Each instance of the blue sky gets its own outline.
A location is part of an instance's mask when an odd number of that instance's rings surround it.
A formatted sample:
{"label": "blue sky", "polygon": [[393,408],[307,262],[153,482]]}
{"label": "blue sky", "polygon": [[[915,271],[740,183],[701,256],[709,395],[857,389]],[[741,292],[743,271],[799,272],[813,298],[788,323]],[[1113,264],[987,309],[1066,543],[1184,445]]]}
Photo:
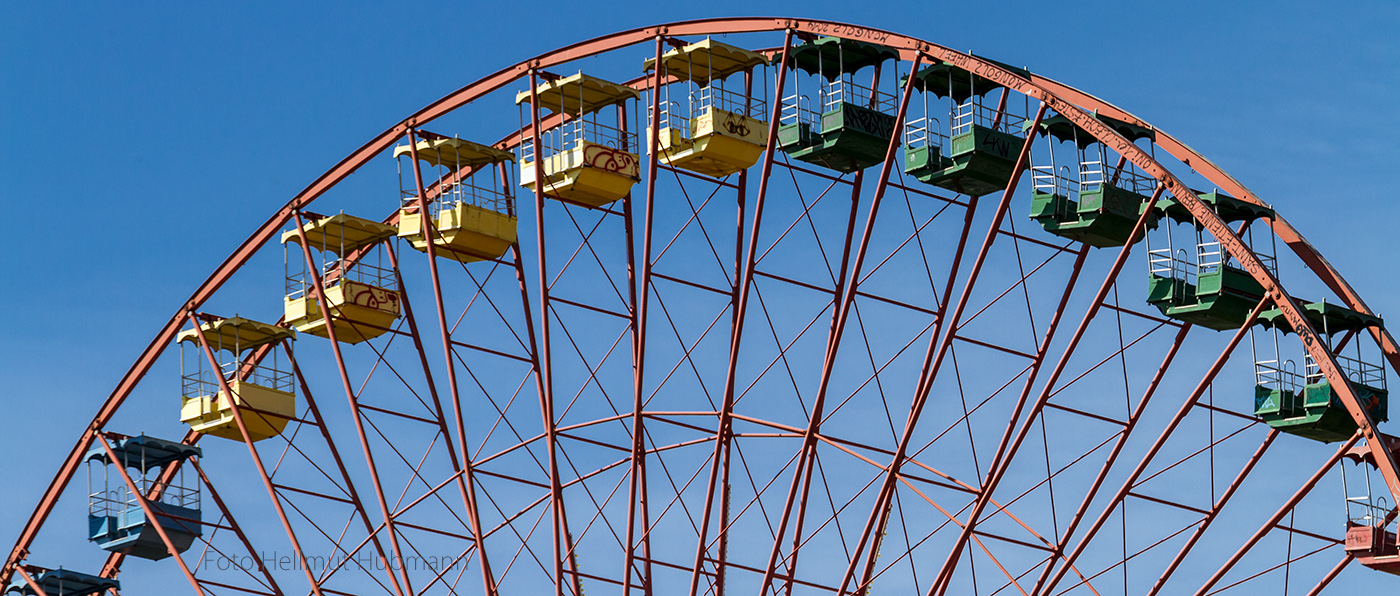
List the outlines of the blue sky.
{"label": "blue sky", "polygon": [[750,14],[825,18],[906,33],[1015,64],[1084,89],[1133,112],[1197,149],[1287,215],[1382,315],[1400,312],[1395,261],[1400,205],[1393,197],[1400,84],[1400,8],[1393,3],[1245,2],[1236,3],[806,2],[798,6],[749,2],[619,3],[605,10],[560,3],[353,3],[317,6],[265,3],[194,8],[184,3],[7,3],[0,4],[0,113],[7,139],[0,148],[0,192],[9,224],[2,272],[11,285],[0,302],[0,416],[7,422],[0,449],[14,456],[0,501],[0,538],[7,546],[84,424],[161,324],[228,253],[275,209],[339,159],[407,114],[470,81],[527,56],[612,31],[680,19]]}

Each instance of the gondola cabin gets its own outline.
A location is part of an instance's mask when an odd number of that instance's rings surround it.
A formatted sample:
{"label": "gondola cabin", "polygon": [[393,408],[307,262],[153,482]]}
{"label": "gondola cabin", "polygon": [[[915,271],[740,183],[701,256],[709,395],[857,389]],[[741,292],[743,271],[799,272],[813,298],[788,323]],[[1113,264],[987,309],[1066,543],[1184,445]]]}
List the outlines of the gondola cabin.
{"label": "gondola cabin", "polygon": [[[240,414],[249,440],[254,442],[279,435],[295,414],[296,404],[293,373],[280,369],[278,344],[295,339],[295,330],[238,317],[226,318],[202,316],[198,329],[189,329],[176,336],[182,352],[182,402],[180,419],[196,432],[238,441],[245,440],[239,425]],[[247,359],[248,355],[264,348],[268,353],[255,365]]]}
{"label": "gondola cabin", "polygon": [[[1158,200],[1158,208],[1169,220],[1157,234],[1148,234],[1149,262],[1149,285],[1148,302],[1158,308],[1166,317],[1215,330],[1234,330],[1246,325],[1254,308],[1265,295],[1262,285],[1224,252],[1219,242],[1172,196]],[[1198,194],[1201,201],[1232,228],[1243,222],[1245,231],[1255,220],[1272,218],[1272,209],[1243,201],[1216,191]],[[1177,248],[1172,223],[1189,224],[1195,233],[1193,254],[1185,247]],[[1253,249],[1267,267],[1273,263],[1272,251],[1260,246]],[[1252,233],[1245,236],[1253,246]]]}
{"label": "gondola cabin", "polygon": [[[103,435],[96,440],[108,442],[108,448],[99,445],[89,450],[85,458],[88,468],[89,490],[89,539],[107,551],[157,561],[170,556],[170,552],[155,525],[159,526],[177,552],[185,552],[202,533],[198,485],[191,486],[184,483],[184,461],[201,455],[200,447],[145,436],[110,439]],[[161,481],[162,473],[171,465],[179,466],[178,475],[168,481]],[[148,518],[140,500],[155,514],[154,520]],[[129,478],[140,492],[133,493],[125,481]],[[149,501],[145,495],[159,494]]]}
{"label": "gondola cabin", "polygon": [[[843,173],[859,171],[883,161],[895,132],[897,101],[894,95],[877,89],[882,62],[899,59],[898,53],[891,48],[871,43],[834,37],[822,37],[791,48],[787,66],[796,75],[800,70],[816,77],[815,95],[804,95],[801,77],[794,76],[793,93],[783,98],[778,134],[778,147],[794,159]],[[870,84],[857,83],[857,75],[863,71],[869,73]]]}
{"label": "gondola cabin", "polygon": [[[87,596],[95,594],[101,594],[109,590],[115,591],[120,589],[120,583],[117,579],[91,575],[63,569],[45,569],[25,564],[22,569],[34,582],[42,592],[42,596]],[[20,573],[15,573],[4,592],[5,596],[41,596]]]}
{"label": "gondola cabin", "polygon": [[[1295,333],[1281,309],[1275,308],[1259,314],[1258,323],[1266,329],[1263,349],[1255,343],[1256,365],[1255,414],[1276,430],[1327,443],[1349,439],[1359,427],[1335,389],[1310,354],[1305,354],[1305,367],[1301,375],[1279,356],[1279,334]],[[1363,355],[1362,346],[1367,328],[1383,328],[1382,319],[1325,302],[1302,304],[1303,313],[1347,378],[1351,389],[1373,423],[1388,420],[1388,394],[1384,367],[1372,358]],[[1355,347],[1354,355],[1346,356],[1339,353],[1339,347]]]}
{"label": "gondola cabin", "polygon": [[[540,147],[536,147],[532,135],[526,135],[520,146],[520,185],[536,191],[537,179],[543,186],[538,190],[546,197],[592,208],[601,207],[625,197],[640,179],[639,157],[635,151],[636,135],[625,130],[621,107],[628,100],[640,98],[638,92],[631,88],[580,73],[544,82],[532,91],[520,92],[515,99],[517,104],[536,111],[527,118],[522,113],[522,129],[530,129],[541,108],[549,113],[541,124]],[[608,115],[602,114],[604,108],[619,107]]]}
{"label": "gondola cabin", "polygon": [[462,262],[499,259],[517,239],[517,219],[514,213],[514,199],[500,181],[501,165],[516,158],[511,152],[464,140],[433,135],[431,139],[417,141],[416,146],[402,145],[395,149],[394,156],[400,163],[400,179],[406,170],[418,176],[411,163],[406,169],[402,162],[416,155],[419,161],[436,168],[438,174],[432,187],[438,190],[433,201],[419,201],[418,190],[422,183],[417,179],[402,188],[397,234],[419,252],[427,252],[428,244],[423,231],[423,219],[420,212],[425,207],[434,228],[430,231],[436,256]]}
{"label": "gondola cabin", "polygon": [[[1030,217],[1052,234],[1100,248],[1123,246],[1129,242],[1132,231],[1144,211],[1152,210],[1146,223],[1148,229],[1156,228],[1158,215],[1149,201],[1157,180],[1137,172],[1132,164],[1118,158],[1100,142],[1062,114],[1043,119],[1035,132],[1047,138],[1046,152],[1036,152],[1038,165],[1032,165],[1032,205]],[[1153,130],[1095,114],[1096,119],[1112,128],[1131,141],[1156,138]],[[1070,142],[1075,153],[1072,165],[1059,163],[1056,157],[1056,145]]]}
{"label": "gondola cabin", "polygon": [[[285,323],[299,332],[327,338],[333,336],[339,342],[354,344],[383,335],[400,315],[400,301],[396,278],[391,268],[384,266],[378,245],[398,233],[395,227],[375,221],[343,214],[331,216],[304,214],[305,223],[300,230],[295,229],[284,232],[281,239],[285,249],[286,293],[284,300]],[[316,275],[324,287],[326,306],[330,312],[330,331],[316,291]],[[317,271],[307,269],[307,258],[315,264]],[[303,237],[307,250],[302,249]]]}
{"label": "gondola cabin", "polygon": [[[1026,117],[1008,112],[1005,100],[998,106],[987,106],[984,101],[988,93],[999,89],[1004,96],[1007,92],[1002,85],[947,63],[936,63],[915,73],[913,84],[923,100],[923,117],[909,119],[904,130],[905,172],[921,181],[957,193],[976,196],[1005,190],[1015,172],[1016,161],[1025,142],[1022,131]],[[940,120],[930,106],[931,100],[948,99],[946,119]],[[1012,72],[1029,77],[1029,73],[1023,69],[1001,65]]]}
{"label": "gondola cabin", "polygon": [[[765,150],[768,133],[766,102],[743,91],[751,87],[754,68],[768,63],[763,55],[708,39],[665,52],[661,58],[662,80],[670,80],[660,89],[657,143],[659,161],[670,166],[717,178],[721,178],[753,166]],[[746,81],[740,81],[738,92],[726,86],[727,78],[744,72]],[[671,99],[674,87],[684,87],[684,98],[679,101]],[[644,71],[656,71],[656,59],[645,60]],[[648,137],[647,151],[651,153],[653,145]]]}
{"label": "gondola cabin", "polygon": [[1375,438],[1349,448],[1343,455],[1352,465],[1340,464],[1346,501],[1347,523],[1344,547],[1347,554],[1366,567],[1400,576],[1400,549],[1397,544],[1396,523],[1393,508],[1386,497],[1391,494],[1384,481],[1376,482],[1378,474],[1372,474],[1377,466],[1371,442],[1378,440],[1385,445],[1392,458],[1397,458],[1396,448],[1400,446],[1400,440],[1390,435],[1380,434]]}

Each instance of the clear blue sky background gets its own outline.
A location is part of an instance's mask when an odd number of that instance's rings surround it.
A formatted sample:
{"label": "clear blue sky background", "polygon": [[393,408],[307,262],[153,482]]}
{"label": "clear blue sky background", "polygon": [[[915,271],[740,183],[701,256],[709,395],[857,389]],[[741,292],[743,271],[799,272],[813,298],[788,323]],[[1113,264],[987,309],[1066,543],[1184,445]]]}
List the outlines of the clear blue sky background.
{"label": "clear blue sky background", "polygon": [[0,200],[8,226],[0,242],[5,289],[0,298],[0,450],[10,457],[0,492],[0,542],[8,547],[64,454],[129,364],[198,283],[270,213],[339,159],[402,117],[468,82],[528,56],[597,35],[667,21],[714,16],[763,15],[827,18],[905,33],[1002,60],[1075,85],[1134,112],[1201,151],[1287,215],[1384,315],[1398,313],[1396,167],[1400,160],[1394,127],[1400,120],[1400,6],[1392,2],[1281,2],[1109,3],[975,2],[619,3],[605,10],[564,3],[344,3],[302,7],[293,3],[56,3],[0,2]]}

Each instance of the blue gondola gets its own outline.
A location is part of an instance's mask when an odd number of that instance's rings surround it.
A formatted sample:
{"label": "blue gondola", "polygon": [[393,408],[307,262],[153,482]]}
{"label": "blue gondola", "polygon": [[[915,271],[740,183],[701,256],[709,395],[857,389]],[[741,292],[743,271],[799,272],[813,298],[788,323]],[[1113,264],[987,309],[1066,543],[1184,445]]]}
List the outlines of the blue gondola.
{"label": "blue gondola", "polygon": [[[120,590],[120,584],[117,579],[105,578],[62,569],[47,570],[26,566],[25,570],[45,593],[50,596],[84,596],[101,593],[109,589]],[[16,573],[10,584],[5,590],[4,595],[9,596],[13,593],[24,596],[37,596],[36,592],[22,576]]]}
{"label": "blue gondola", "polygon": [[[101,444],[88,451],[85,461],[89,464],[89,539],[108,551],[153,560],[160,560],[170,555],[155,526],[147,517],[138,499],[158,489],[160,497],[147,502],[159,524],[179,553],[187,550],[202,533],[198,488],[187,488],[182,481],[162,482],[159,478],[165,466],[181,464],[190,457],[200,456],[201,451],[198,447],[146,436],[120,438],[109,443],[117,459],[115,463]],[[110,468],[114,464],[124,468],[143,495],[133,495],[119,474],[113,474]],[[101,482],[93,482],[95,467],[101,467]]]}

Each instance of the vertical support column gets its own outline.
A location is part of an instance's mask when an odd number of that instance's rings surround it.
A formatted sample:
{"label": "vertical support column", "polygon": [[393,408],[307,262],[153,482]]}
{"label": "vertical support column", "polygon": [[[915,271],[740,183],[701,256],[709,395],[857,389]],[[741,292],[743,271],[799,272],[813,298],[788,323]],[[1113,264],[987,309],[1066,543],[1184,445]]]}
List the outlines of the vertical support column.
{"label": "vertical support column", "polygon": [[[326,294],[322,277],[310,251],[310,245],[305,233],[305,226],[299,211],[294,211],[293,215],[308,273],[311,278],[320,310],[327,322],[326,329],[341,383],[351,409],[358,436],[380,508],[390,539],[390,545],[398,565],[405,591],[413,592],[398,539],[393,517],[383,492],[376,465],[369,445],[356,395],[352,386],[332,321],[333,312]],[[420,215],[426,219],[426,213]]]}
{"label": "vertical support column", "polygon": [[[724,596],[727,568],[727,530],[730,519],[730,481],[732,442],[732,400],[728,400],[721,415],[729,417],[730,422],[719,426],[718,436],[723,437],[719,450],[713,457],[718,459],[720,468],[719,485],[721,489],[719,497],[719,525],[721,532],[715,559],[714,596]],[[733,285],[731,291],[731,329],[736,328],[740,320],[738,304],[740,280],[744,272],[744,224],[749,171],[745,169],[739,172],[736,191],[736,218]],[[745,74],[746,115],[751,113],[754,71],[750,69]],[[775,130],[778,124],[775,119],[769,123],[770,131]],[[706,517],[711,513],[707,505],[705,512]],[[712,485],[708,494],[714,493]],[[727,396],[732,396],[732,392],[727,392]],[[708,526],[708,520],[702,529]],[[768,147],[770,153],[774,148]]]}
{"label": "vertical support column", "polygon": [[[806,502],[815,466],[817,440],[824,412],[824,403],[846,323],[853,305],[861,271],[875,224],[900,142],[903,124],[916,79],[911,75],[907,80],[895,118],[895,123],[872,198],[867,220],[848,273],[847,269],[852,247],[851,241],[856,215],[856,195],[859,191],[860,173],[853,187],[853,202],[842,266],[842,280],[838,282],[835,308],[821,375],[802,449],[783,511],[780,515],[776,539],[770,553],[761,590],[766,591],[775,574],[780,554],[781,542],[794,506]],[[798,507],[786,591],[791,590],[806,507]],[[922,63],[923,53],[915,53],[911,72],[916,71]],[[872,84],[872,102],[875,91]]]}
{"label": "vertical support column", "polygon": [[[571,541],[568,535],[557,456],[557,432],[553,407],[549,299],[544,221],[544,160],[539,112],[538,83],[538,70],[530,69],[530,87],[531,131],[535,162],[534,172],[535,182],[534,186],[538,259],[539,300],[541,343],[538,354],[539,365],[541,412],[545,429],[550,479],[552,519],[552,536],[554,544],[554,559],[553,563],[557,596],[564,595],[563,562],[567,543]],[[575,591],[580,592],[578,576],[574,573]]]}
{"label": "vertical support column", "polygon": [[[788,27],[785,32],[780,58],[777,63],[777,77],[759,184],[754,206],[754,219],[749,236],[747,253],[741,266],[736,261],[736,273],[742,270],[742,279],[737,278],[732,298],[733,310],[731,338],[722,407],[707,486],[705,502],[688,592],[688,596],[696,596],[707,550],[707,543],[722,458],[726,482],[720,489],[723,493],[722,499],[727,503],[728,485],[728,456],[732,440],[733,412],[738,357],[750,289],[753,280],[757,243],[768,186],[777,147],[777,133],[781,111],[782,94],[786,79],[793,29]],[[722,525],[718,542],[725,543],[728,527]],[[743,241],[741,236],[736,242],[736,254],[742,250]],[[738,226],[742,232],[743,216],[741,211]],[[727,517],[721,519],[723,524],[727,524]]]}
{"label": "vertical support column", "polygon": [[[645,196],[642,257],[639,280],[636,260],[632,202],[629,195],[624,204],[624,220],[629,288],[632,302],[631,321],[633,344],[633,400],[631,466],[629,477],[628,521],[626,532],[626,550],[623,589],[624,596],[630,596],[636,556],[636,529],[638,514],[642,521],[642,537],[646,571],[642,578],[643,594],[652,595],[648,500],[645,471],[644,382],[648,297],[650,289],[653,211],[657,182],[657,173],[660,151],[659,131],[660,127],[659,97],[663,76],[662,52],[664,36],[658,33],[655,43],[655,68],[650,90],[651,101],[648,134],[647,184]],[[624,137],[626,119],[619,109]]]}
{"label": "vertical support column", "polygon": [[126,485],[129,492],[142,510],[148,523],[153,527],[170,555],[174,558],[183,573],[197,594],[205,596],[205,593],[169,537],[155,512],[151,507],[138,487],[128,474],[123,460],[119,459],[109,444],[105,434],[98,432],[97,441],[106,453],[109,459],[110,464],[115,467]]}
{"label": "vertical support column", "polygon": [[[228,380],[219,372],[221,369],[204,332],[198,320],[190,313],[188,318],[194,328],[199,340],[199,344],[218,380],[220,389],[229,400],[230,407],[241,435],[277,513],[312,591],[315,596],[324,596],[320,586],[312,574],[303,551],[262,461],[251,439],[242,416],[241,409],[228,384]],[[398,596],[405,596],[396,579],[390,574]]]}
{"label": "vertical support column", "polygon": [[[531,363],[536,383],[537,392],[541,397],[542,403],[546,394],[546,387],[540,357],[540,350],[538,345],[529,296],[526,273],[524,269],[522,253],[518,241],[511,245],[512,259],[514,263],[522,300],[522,312],[524,316]],[[508,183],[506,172],[503,165],[500,173],[503,184]],[[515,207],[512,203],[511,210],[515,214]],[[553,479],[558,474],[550,474]],[[551,449],[551,457],[554,455]]]}
{"label": "vertical support column", "polygon": [[[447,448],[456,477],[457,484],[467,510],[473,536],[476,541],[486,596],[495,596],[497,591],[486,553],[479,512],[474,490],[474,474],[466,444],[464,423],[449,330],[447,325],[435,244],[436,222],[429,214],[417,149],[417,138],[414,130],[410,128],[408,132],[419,215],[423,232],[445,360],[448,382],[457,434],[455,445],[451,439],[447,440]],[[449,435],[419,332],[410,305],[394,251],[386,244],[392,266],[400,287],[400,293],[413,337],[413,342],[419,353],[424,371],[444,434]],[[462,459],[459,464],[458,451]]]}

